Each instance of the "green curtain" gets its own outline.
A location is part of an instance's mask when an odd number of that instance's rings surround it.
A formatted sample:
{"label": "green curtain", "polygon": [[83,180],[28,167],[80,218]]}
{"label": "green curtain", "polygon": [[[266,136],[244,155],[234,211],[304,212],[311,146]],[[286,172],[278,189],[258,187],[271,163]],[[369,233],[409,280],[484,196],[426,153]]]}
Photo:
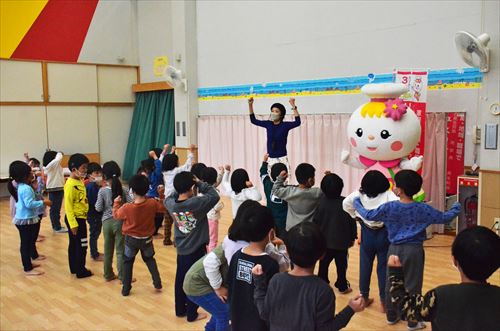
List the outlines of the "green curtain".
{"label": "green curtain", "polygon": [[136,100],[125,157],[123,173],[123,179],[128,180],[133,176],[140,165],[140,161],[146,159],[149,151],[156,147],[163,148],[164,144],[174,145],[175,141],[174,116],[174,94],[173,90],[165,90],[161,91],[145,92],[136,93]]}

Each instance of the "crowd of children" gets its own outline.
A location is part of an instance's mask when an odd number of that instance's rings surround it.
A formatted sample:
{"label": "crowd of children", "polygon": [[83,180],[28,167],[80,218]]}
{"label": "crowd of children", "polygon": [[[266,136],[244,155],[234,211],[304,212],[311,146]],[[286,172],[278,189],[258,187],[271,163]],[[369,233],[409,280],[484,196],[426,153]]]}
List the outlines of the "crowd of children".
{"label": "crowd of children", "polygon": [[[277,162],[268,168],[268,155],[264,156],[260,174],[268,206],[261,205],[262,196],[244,168],[232,171],[229,165],[216,169],[194,161],[195,146],[191,146],[186,163],[181,166],[174,147],[166,145],[150,152],[135,175],[128,180],[128,190],[122,185],[120,168],[115,161],[108,161],[101,166],[79,153],[70,156],[67,169],[61,168],[62,153],[47,151],[42,164],[25,154],[26,161],[13,161],[9,167],[12,219],[20,234],[21,259],[25,274],[31,276],[43,275],[39,262],[46,258],[37,252],[36,243],[39,236],[40,222],[48,205],[53,229],[56,233],[68,232],[68,255],[70,272],[80,279],[94,275],[85,265],[88,246],[92,259],[103,262],[103,274],[106,281],[121,280],[123,296],[131,295],[134,259],[139,251],[151,275],[154,288],[161,292],[162,281],[155,258],[154,237],[159,237],[158,231],[165,222],[164,245],[174,244],[177,252],[175,283],[175,315],[191,322],[208,317],[197,310],[200,306],[212,315],[205,330],[337,330],[346,326],[354,314],[373,303],[370,293],[370,282],[374,259],[376,255],[380,299],[389,325],[402,319],[407,321],[409,331],[425,328],[423,321],[431,321],[435,330],[491,330],[500,324],[500,288],[486,283],[489,276],[500,267],[500,238],[488,229],[481,227],[465,230],[456,237],[452,251],[454,261],[462,276],[462,284],[441,286],[421,296],[425,260],[423,244],[427,225],[447,223],[460,212],[458,202],[448,212],[441,212],[422,202],[414,202],[411,197],[421,189],[423,179],[416,171],[402,170],[395,175],[395,186],[392,191],[386,177],[378,171],[368,171],[363,178],[360,190],[343,197],[343,180],[338,175],[326,172],[319,188],[315,186],[316,169],[310,164],[302,163],[296,167],[295,175],[298,185],[285,184],[289,176],[286,164]],[[329,264],[335,260],[337,278],[334,284],[340,294],[352,293],[351,283],[347,280],[348,251],[358,237],[357,222],[361,229],[359,284],[360,293],[351,298],[347,306],[335,315],[335,295],[330,285]],[[218,243],[220,211],[225,207],[220,198],[219,183],[230,200],[233,220],[222,243]],[[60,209],[63,201],[67,231],[60,223]],[[99,252],[97,242],[102,231],[104,239],[104,253]],[[115,254],[117,275],[112,268]],[[48,192],[48,199],[43,198],[42,191]],[[313,272],[319,260],[317,276]],[[171,236],[172,223],[174,227],[173,243]],[[87,221],[90,235],[87,239]]]}

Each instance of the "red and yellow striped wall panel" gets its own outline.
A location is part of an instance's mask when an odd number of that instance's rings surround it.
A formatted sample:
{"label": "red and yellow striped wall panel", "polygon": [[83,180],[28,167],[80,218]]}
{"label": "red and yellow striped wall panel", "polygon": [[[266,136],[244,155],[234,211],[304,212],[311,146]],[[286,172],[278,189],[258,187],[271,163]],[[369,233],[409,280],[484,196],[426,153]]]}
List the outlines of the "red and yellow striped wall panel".
{"label": "red and yellow striped wall panel", "polygon": [[2,0],[0,11],[0,57],[5,58],[42,60],[51,61],[77,62],[83,44],[99,0],[33,0],[29,1],[17,0]]}

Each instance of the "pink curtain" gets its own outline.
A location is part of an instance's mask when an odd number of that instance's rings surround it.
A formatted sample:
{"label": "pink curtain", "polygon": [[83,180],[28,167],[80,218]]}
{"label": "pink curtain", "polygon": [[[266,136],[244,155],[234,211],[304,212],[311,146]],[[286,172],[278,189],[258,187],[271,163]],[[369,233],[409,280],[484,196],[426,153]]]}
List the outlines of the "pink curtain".
{"label": "pink curtain", "polygon": [[[327,115],[301,115],[302,125],[290,131],[287,146],[289,162],[292,169],[302,162],[310,163],[317,169],[316,176],[316,185],[319,186],[325,170],[329,170],[339,175],[344,181],[343,195],[347,195],[358,188],[364,171],[347,166],[340,162],[340,154],[343,149],[351,150],[346,135],[346,126],[351,114],[329,114]],[[265,129],[252,125],[248,116],[235,115],[237,116],[203,116],[198,119],[198,134],[199,160],[210,166],[216,167],[230,163],[233,169],[240,168],[246,169],[252,182],[260,187],[259,169],[266,150],[266,136]],[[426,113],[426,136],[423,179],[427,198],[436,209],[444,210],[445,202],[445,176],[446,118],[444,113]],[[433,231],[442,233],[444,226],[434,226]]]}
{"label": "pink curtain", "polygon": [[[446,187],[445,183],[446,169],[446,113],[426,113],[425,154],[423,164],[423,185],[426,195],[426,200],[435,208],[441,210],[445,210]],[[444,225],[433,225],[431,229],[433,232],[444,233]]]}
{"label": "pink curtain", "polygon": [[[290,131],[287,146],[289,160],[292,172],[299,163],[306,162],[312,164],[316,169],[316,186],[320,184],[324,171],[329,170],[339,175],[344,181],[344,187],[343,194],[346,195],[359,188],[359,184],[364,172],[363,170],[355,169],[345,165],[339,160],[342,149],[350,150],[350,146],[346,137],[346,129],[350,114],[330,114],[328,115],[301,115],[302,125]],[[198,136],[199,160],[211,166],[215,167],[225,164],[231,164],[233,169],[240,168],[246,169],[252,182],[260,187],[259,169],[266,150],[266,134],[265,129],[252,125],[248,116],[203,116],[198,119]],[[286,120],[292,120],[291,116]]]}

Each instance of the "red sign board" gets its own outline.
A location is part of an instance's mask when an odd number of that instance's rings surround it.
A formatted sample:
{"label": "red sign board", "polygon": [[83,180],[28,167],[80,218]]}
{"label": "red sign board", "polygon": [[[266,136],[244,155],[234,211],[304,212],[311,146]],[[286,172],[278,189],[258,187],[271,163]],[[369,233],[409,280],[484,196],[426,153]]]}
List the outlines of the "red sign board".
{"label": "red sign board", "polygon": [[[447,137],[446,160],[446,193],[449,195],[457,194],[457,177],[463,174],[464,168],[464,155],[465,133],[465,113],[447,113]],[[462,184],[468,186],[478,186],[476,185],[472,185]],[[468,181],[464,179],[459,179],[462,181]]]}

